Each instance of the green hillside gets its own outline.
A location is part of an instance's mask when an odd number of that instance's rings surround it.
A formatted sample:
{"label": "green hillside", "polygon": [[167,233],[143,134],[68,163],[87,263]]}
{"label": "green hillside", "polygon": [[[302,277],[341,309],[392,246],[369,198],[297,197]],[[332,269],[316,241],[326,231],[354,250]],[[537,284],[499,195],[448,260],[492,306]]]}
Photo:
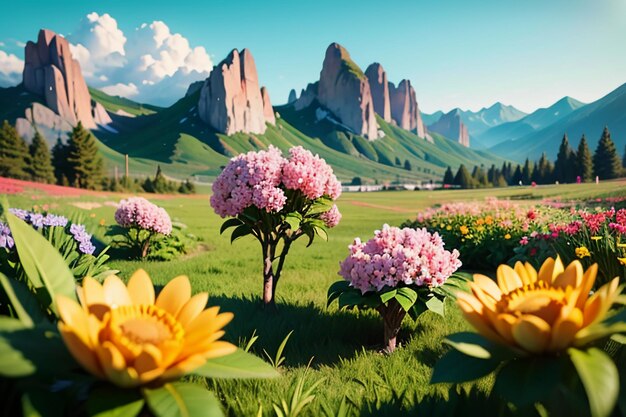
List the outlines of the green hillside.
{"label": "green hillside", "polygon": [[90,94],[93,100],[99,102],[108,112],[115,113],[121,110],[122,111],[134,116],[141,115],[146,115],[155,113],[163,109],[159,107],[147,104],[138,103],[128,99],[118,96],[112,96],[94,88],[89,87]]}
{"label": "green hillside", "polygon": [[[151,160],[159,163],[169,176],[180,178],[195,174],[214,178],[232,156],[247,151],[265,149],[270,145],[277,146],[285,152],[291,147],[300,145],[325,158],[333,167],[341,181],[350,181],[357,176],[368,182],[387,181],[413,182],[440,178],[448,165],[455,167],[463,163],[467,165],[501,163],[503,160],[486,153],[473,151],[435,134],[433,145],[413,134],[378,120],[385,137],[371,142],[349,132],[327,119],[317,121],[314,105],[297,113],[291,106],[282,106],[275,109],[280,115],[275,126],[268,125],[265,134],[248,134],[240,133],[229,136],[216,132],[198,118],[196,107],[199,91],[180,100],[170,107],[153,114],[140,116],[130,120],[115,133],[100,130],[97,135],[107,146],[122,154],[126,153],[140,160]],[[406,160],[412,169],[405,169]]]}

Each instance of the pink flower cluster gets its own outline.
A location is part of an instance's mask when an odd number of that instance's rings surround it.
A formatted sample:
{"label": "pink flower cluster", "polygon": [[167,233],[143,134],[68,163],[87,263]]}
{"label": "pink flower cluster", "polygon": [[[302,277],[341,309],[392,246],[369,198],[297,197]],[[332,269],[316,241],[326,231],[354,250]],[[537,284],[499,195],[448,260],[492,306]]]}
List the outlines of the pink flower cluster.
{"label": "pink flower cluster", "polygon": [[285,159],[278,148],[271,146],[267,151],[251,152],[239,155],[233,158],[218,177],[212,187],[211,204],[217,214],[223,217],[240,215],[247,207],[254,206],[269,213],[281,211],[287,202],[284,190],[299,190],[308,198],[313,200],[325,195],[334,199],[338,198],[341,192],[341,185],[333,173],[332,169],[324,160],[301,147],[290,148],[290,159]]}
{"label": "pink flower cluster", "polygon": [[287,189],[295,190],[299,190],[309,199],[314,200],[325,195],[329,196],[334,200],[340,196],[341,192],[341,185],[333,173],[332,169],[323,159],[300,146],[289,149],[290,158],[283,168],[283,174],[282,181]]}
{"label": "pink flower cluster", "polygon": [[460,267],[459,253],[456,249],[451,252],[444,249],[444,242],[437,233],[431,234],[425,229],[398,228],[384,225],[382,229],[375,232],[375,237],[363,244],[358,237],[350,247],[350,254],[340,265],[339,274],[354,287],[360,290],[363,294],[369,291],[379,291],[385,287],[395,287],[401,284],[423,286],[438,286],[444,284],[448,277]]}
{"label": "pink flower cluster", "polygon": [[327,228],[332,228],[338,225],[342,217],[341,213],[339,211],[337,206],[333,205],[331,209],[326,212],[321,214],[320,218],[324,223]]}
{"label": "pink flower cluster", "polygon": [[172,230],[172,224],[169,216],[165,209],[161,208],[141,197],[131,197],[120,202],[115,214],[115,220],[121,226],[126,228],[135,227],[156,233],[160,233],[168,236]]}

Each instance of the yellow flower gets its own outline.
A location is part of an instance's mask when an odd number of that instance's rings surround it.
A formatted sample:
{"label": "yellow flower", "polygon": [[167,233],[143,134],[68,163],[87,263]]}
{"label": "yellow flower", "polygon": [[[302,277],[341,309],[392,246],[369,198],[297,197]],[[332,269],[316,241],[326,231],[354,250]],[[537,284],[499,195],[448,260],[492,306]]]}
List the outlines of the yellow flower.
{"label": "yellow flower", "polygon": [[511,239],[511,235],[508,233],[504,235],[504,239],[507,240]]}
{"label": "yellow flower", "polygon": [[626,257],[619,258],[619,257],[617,258],[620,263],[621,264],[625,266],[626,266]]}
{"label": "yellow flower", "polygon": [[484,219],[480,218],[476,220],[476,225],[480,226],[484,224]]}
{"label": "yellow flower", "polygon": [[486,216],[485,218],[485,222],[488,226],[489,225],[493,224],[493,217],[491,216]]}
{"label": "yellow flower", "polygon": [[446,228],[446,230],[450,231],[452,228],[452,226],[451,225],[447,225]]}
{"label": "yellow flower", "polygon": [[590,257],[590,251],[585,246],[581,246],[581,247],[576,248],[575,251],[576,256],[581,259],[585,257]]}
{"label": "yellow flower", "polygon": [[562,351],[571,346],[582,346],[602,336],[599,325],[620,293],[619,278],[614,279],[589,296],[590,291],[595,281],[598,267],[595,263],[584,272],[581,263],[575,260],[565,268],[558,256],[557,259],[549,258],[545,261],[538,273],[529,263],[516,262],[514,269],[506,265],[500,265],[497,270],[497,283],[490,278],[480,274],[474,275],[474,282],[469,283],[473,294],[459,292],[457,301],[466,319],[486,338],[511,348],[519,353],[528,354]]}
{"label": "yellow flower", "polygon": [[485,227],[483,226],[478,226],[476,229],[476,231],[481,232],[485,230]]}
{"label": "yellow flower", "polygon": [[76,289],[82,306],[67,297],[58,296],[57,300],[60,317],[59,329],[66,345],[73,356],[87,371],[102,379],[106,379],[121,387],[132,387],[154,382],[162,382],[177,379],[204,364],[207,359],[226,355],[234,352],[237,347],[227,342],[217,340],[225,334],[222,328],[233,319],[232,313],[218,314],[219,307],[205,308],[208,298],[208,293],[201,293],[191,296],[191,287],[187,276],[176,277],[167,284],[156,299],[153,284],[145,271],[140,269],[133,274],[127,286],[116,276],[108,276],[102,285],[90,277],[84,278],[82,287]]}
{"label": "yellow flower", "polygon": [[595,241],[601,240],[602,238],[602,236],[592,236],[591,239]]}
{"label": "yellow flower", "polygon": [[622,248],[626,248],[626,243],[619,243],[618,242],[617,247]]}
{"label": "yellow flower", "polygon": [[465,225],[463,225],[459,227],[459,231],[460,231],[462,235],[465,235],[469,233],[469,228]]}
{"label": "yellow flower", "polygon": [[99,225],[101,226],[105,226],[106,222],[104,218],[102,218],[101,220],[100,218]]}

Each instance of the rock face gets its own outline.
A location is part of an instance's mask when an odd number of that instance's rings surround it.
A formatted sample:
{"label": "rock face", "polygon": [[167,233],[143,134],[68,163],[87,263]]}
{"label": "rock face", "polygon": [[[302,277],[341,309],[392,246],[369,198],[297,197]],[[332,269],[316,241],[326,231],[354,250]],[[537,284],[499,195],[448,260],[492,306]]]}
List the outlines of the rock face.
{"label": "rock face", "polygon": [[28,42],[25,49],[25,64],[23,72],[23,84],[26,90],[33,93],[44,97],[46,105],[62,118],[74,125],[80,120],[86,128],[95,128],[96,124],[92,112],[91,98],[86,84],[82,75],[79,63],[73,59],[67,40],[61,36],[49,30],[42,29],[39,33],[37,43]]}
{"label": "rock face", "polygon": [[313,101],[317,99],[318,86],[318,82],[313,83],[309,83],[306,88],[302,90],[300,96],[294,103],[294,108],[298,111],[303,109],[309,106]]}
{"label": "rock face", "polygon": [[383,118],[386,122],[390,123],[392,120],[389,88],[387,75],[381,64],[377,63],[373,63],[366,69],[365,74],[369,83],[375,112]]}
{"label": "rock face", "polygon": [[271,109],[268,95],[266,93],[266,107],[259,86],[258,77],[254,59],[249,50],[245,49],[240,52],[235,48],[224,60],[214,67],[210,75],[205,81],[202,87],[198,104],[198,111],[201,119],[220,132],[230,135],[238,132],[262,134],[266,129],[266,108]]}
{"label": "rock face", "polygon": [[204,83],[203,79],[198,81],[192,82],[188,87],[188,88],[185,94],[185,97],[192,95],[201,89]]}
{"label": "rock face", "polygon": [[291,89],[289,94],[287,104],[291,104],[297,100],[297,95],[295,89]]}
{"label": "rock face", "polygon": [[425,138],[426,134],[417,103],[415,91],[409,80],[403,79],[396,88],[393,83],[389,83],[389,91],[391,106],[391,116],[398,126],[406,130],[413,131],[420,137]]}
{"label": "rock face", "polygon": [[374,141],[378,136],[378,130],[369,82],[366,76],[352,60],[347,50],[337,43],[332,43],[327,49],[319,81],[317,97],[319,103],[327,108],[346,126],[358,134]]}
{"label": "rock face", "polygon": [[441,116],[439,120],[432,125],[428,126],[428,130],[438,133],[450,139],[457,141],[462,145],[466,147],[470,147],[470,139],[467,127],[466,127],[461,120],[460,110],[456,109],[448,113]]}
{"label": "rock face", "polygon": [[261,87],[261,93],[263,104],[263,109],[265,120],[268,123],[275,125],[276,120],[275,119],[275,115],[270,100],[269,93],[265,87]]}

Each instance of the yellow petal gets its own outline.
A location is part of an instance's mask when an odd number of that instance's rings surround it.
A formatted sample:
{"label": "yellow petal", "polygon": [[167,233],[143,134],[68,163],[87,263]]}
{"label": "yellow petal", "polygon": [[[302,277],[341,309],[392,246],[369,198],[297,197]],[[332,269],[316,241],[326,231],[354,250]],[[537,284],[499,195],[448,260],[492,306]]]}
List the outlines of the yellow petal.
{"label": "yellow petal", "polygon": [[559,275],[554,279],[553,284],[556,287],[565,288],[569,286],[573,288],[577,287],[581,284],[583,275],[583,269],[582,265],[578,260],[574,260],[574,261],[570,263],[563,273]]}
{"label": "yellow petal", "polygon": [[59,330],[65,344],[71,354],[83,368],[93,375],[104,379],[104,374],[100,368],[95,352],[70,328],[63,323],[59,323]]}
{"label": "yellow petal", "polygon": [[178,314],[177,319],[181,324],[184,328],[192,321],[203,311],[206,306],[208,299],[208,293],[204,292],[195,295],[182,307]]}
{"label": "yellow petal", "polygon": [[533,283],[537,281],[537,276],[538,276],[537,272],[533,266],[529,262],[525,262],[524,266],[526,270],[531,283]]}
{"label": "yellow petal", "polygon": [[475,283],[486,293],[491,296],[494,300],[499,301],[502,295],[502,292],[494,280],[484,275],[479,274],[475,274],[473,278]]}
{"label": "yellow petal", "polygon": [[128,367],[123,356],[117,348],[110,341],[106,341],[95,348],[101,365],[108,380],[119,386],[126,387],[131,387],[139,384],[139,378],[134,368]]}
{"label": "yellow petal", "polygon": [[494,312],[496,308],[496,301],[491,296],[484,292],[482,288],[474,282],[469,282],[469,285],[472,291],[475,296],[484,306],[486,308]]}
{"label": "yellow petal", "polygon": [[215,341],[212,345],[210,350],[203,355],[207,359],[219,357],[228,355],[233,353],[237,350],[237,346],[227,342],[223,341]]}
{"label": "yellow petal", "polygon": [[514,339],[512,333],[512,326],[517,322],[517,318],[510,314],[498,314],[493,323],[500,336],[502,336],[506,341],[510,343],[514,343]]}
{"label": "yellow petal", "polygon": [[104,282],[103,287],[105,300],[107,304],[113,308],[124,305],[131,305],[132,302],[127,289],[123,282],[116,276],[112,275],[107,277]]}
{"label": "yellow petal", "polygon": [[167,311],[175,317],[176,317],[179,311],[191,297],[191,287],[188,278],[185,276],[178,276],[167,283],[159,295],[156,301],[156,306],[161,308]]}
{"label": "yellow petal", "polygon": [[524,266],[520,261],[517,261],[514,266],[514,269],[517,274],[520,278],[524,286],[528,285],[531,283],[531,279],[529,275],[528,276],[528,272]]}
{"label": "yellow petal", "polygon": [[483,305],[472,295],[460,291],[457,295],[457,304],[461,310],[466,320],[482,335],[494,342],[502,344],[506,344],[506,342],[490,325],[483,314]]}
{"label": "yellow petal", "polygon": [[136,305],[152,305],[155,301],[155,295],[153,283],[146,271],[142,269],[139,269],[134,272],[129,281],[127,287],[132,303]]}
{"label": "yellow petal", "polygon": [[159,368],[162,357],[160,350],[155,346],[151,344],[145,344],[141,353],[137,357],[134,363],[134,367],[140,376],[144,373],[152,371]]}
{"label": "yellow petal", "polygon": [[94,315],[101,320],[106,312],[110,311],[110,307],[107,303],[105,298],[103,286],[93,278],[89,277],[85,277],[83,281],[82,292],[82,300],[83,306],[89,313]]}
{"label": "yellow petal", "polygon": [[180,362],[173,366],[169,368],[162,374],[161,379],[164,380],[168,380],[177,379],[191,372],[206,363],[206,358],[201,355],[193,355]]}
{"label": "yellow petal", "polygon": [[578,308],[574,308],[567,316],[560,317],[554,324],[549,350],[554,351],[558,351],[563,350],[571,345],[578,331],[582,328],[583,322],[583,314]]}
{"label": "yellow petal", "polygon": [[512,326],[512,333],[515,340],[520,347],[532,353],[540,353],[545,351],[550,341],[550,325],[540,318],[532,315],[525,315],[518,319],[517,323]]}
{"label": "yellow petal", "polygon": [[187,335],[191,334],[197,331],[208,333],[211,333],[222,328],[233,319],[234,315],[228,312],[227,313],[217,314],[219,307],[212,307],[201,312],[185,329]]}
{"label": "yellow petal", "polygon": [[576,303],[576,307],[582,310],[589,296],[589,294],[595,282],[598,270],[598,264],[594,262],[585,272],[581,283],[580,292]]}
{"label": "yellow petal", "polygon": [[60,318],[67,327],[67,328],[76,333],[79,338],[89,345],[90,341],[89,334],[89,329],[88,316],[84,310],[73,300],[62,295],[58,295],[56,298],[57,306]]}
{"label": "yellow petal", "polygon": [[507,294],[514,290],[523,286],[523,282],[517,274],[514,269],[507,265],[503,264],[498,267],[497,272],[497,277],[498,285],[503,293]]}

